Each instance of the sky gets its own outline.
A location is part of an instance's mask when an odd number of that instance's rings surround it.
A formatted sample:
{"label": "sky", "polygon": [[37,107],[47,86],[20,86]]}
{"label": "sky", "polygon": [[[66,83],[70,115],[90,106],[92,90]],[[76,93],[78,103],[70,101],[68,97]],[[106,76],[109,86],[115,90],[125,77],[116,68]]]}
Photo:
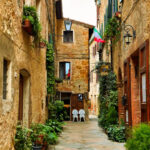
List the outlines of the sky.
{"label": "sky", "polygon": [[63,17],[66,18],[67,18],[78,21],[92,25],[96,26],[96,9],[95,0],[62,0],[63,6]]}

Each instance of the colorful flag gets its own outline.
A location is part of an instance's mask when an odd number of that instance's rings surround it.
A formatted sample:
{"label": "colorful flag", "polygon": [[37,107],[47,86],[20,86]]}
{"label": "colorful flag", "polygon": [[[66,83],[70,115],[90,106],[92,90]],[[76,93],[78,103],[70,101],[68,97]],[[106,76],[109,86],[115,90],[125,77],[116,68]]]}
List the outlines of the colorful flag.
{"label": "colorful flag", "polygon": [[103,41],[101,35],[100,34],[96,28],[94,28],[94,41],[102,43],[105,43],[104,39]]}

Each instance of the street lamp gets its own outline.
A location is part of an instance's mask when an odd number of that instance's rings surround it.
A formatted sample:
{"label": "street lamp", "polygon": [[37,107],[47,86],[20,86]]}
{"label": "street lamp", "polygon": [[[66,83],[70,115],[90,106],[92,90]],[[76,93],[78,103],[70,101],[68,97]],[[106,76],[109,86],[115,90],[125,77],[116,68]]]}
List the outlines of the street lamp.
{"label": "street lamp", "polygon": [[[128,45],[131,43],[132,39],[134,40],[136,37],[136,32],[132,26],[130,25],[125,25],[124,28],[125,33],[126,32],[124,36],[125,43]],[[132,32],[132,36],[131,33],[130,32]]]}
{"label": "street lamp", "polygon": [[64,20],[64,23],[66,31],[71,31],[72,22],[68,19],[69,20]]}

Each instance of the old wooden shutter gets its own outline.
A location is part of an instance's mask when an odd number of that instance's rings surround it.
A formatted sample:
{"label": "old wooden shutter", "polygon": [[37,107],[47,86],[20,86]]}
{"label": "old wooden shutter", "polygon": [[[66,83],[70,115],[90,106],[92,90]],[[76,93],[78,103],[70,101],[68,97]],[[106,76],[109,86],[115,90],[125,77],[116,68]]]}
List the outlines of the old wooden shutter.
{"label": "old wooden shutter", "polygon": [[112,0],[108,0],[108,19],[112,18]]}
{"label": "old wooden shutter", "polygon": [[141,122],[146,122],[150,121],[150,108],[149,104],[150,106],[149,99],[149,83],[148,85],[149,81],[149,41],[146,41],[144,45],[145,46],[140,49],[140,90],[141,106]]}
{"label": "old wooden shutter", "polygon": [[129,124],[127,125],[132,126],[132,119],[131,104],[131,72],[130,68],[131,70],[130,63],[130,58],[129,58],[125,61],[124,66],[124,93],[127,97],[127,101],[125,107],[125,120],[126,124]]}
{"label": "old wooden shutter", "polygon": [[4,59],[3,64],[3,99],[6,99],[7,95],[7,76],[8,64],[7,60]]}
{"label": "old wooden shutter", "polygon": [[119,11],[118,10],[118,0],[115,0],[115,12]]}

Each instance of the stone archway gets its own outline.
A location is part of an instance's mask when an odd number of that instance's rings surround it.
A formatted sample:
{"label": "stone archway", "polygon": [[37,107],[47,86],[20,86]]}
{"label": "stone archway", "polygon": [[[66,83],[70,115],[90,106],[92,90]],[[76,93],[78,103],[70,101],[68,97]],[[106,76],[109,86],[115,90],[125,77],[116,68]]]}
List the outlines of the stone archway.
{"label": "stone archway", "polygon": [[29,114],[30,110],[29,112],[30,104],[29,106],[30,102],[30,75],[28,71],[24,69],[22,69],[21,71],[20,69],[19,82],[19,102],[18,115],[18,119],[21,123],[24,126],[28,127],[29,125]]}

